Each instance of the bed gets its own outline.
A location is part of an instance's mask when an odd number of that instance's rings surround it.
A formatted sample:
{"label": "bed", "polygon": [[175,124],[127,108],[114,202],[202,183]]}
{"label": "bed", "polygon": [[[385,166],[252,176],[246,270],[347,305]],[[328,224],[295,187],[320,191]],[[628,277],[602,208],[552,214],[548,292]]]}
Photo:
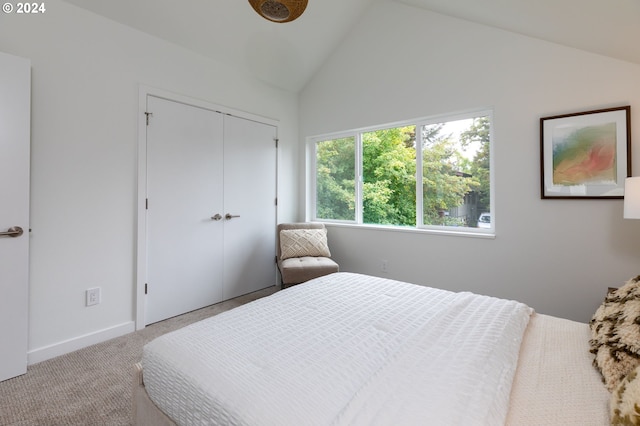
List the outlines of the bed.
{"label": "bed", "polygon": [[536,313],[523,303],[464,292],[459,293],[354,273],[334,273],[279,292],[157,338],[145,346],[141,363],[136,366],[133,397],[134,420],[137,425],[480,425],[609,425],[609,394],[599,373],[592,365],[589,342],[591,335],[589,325]]}

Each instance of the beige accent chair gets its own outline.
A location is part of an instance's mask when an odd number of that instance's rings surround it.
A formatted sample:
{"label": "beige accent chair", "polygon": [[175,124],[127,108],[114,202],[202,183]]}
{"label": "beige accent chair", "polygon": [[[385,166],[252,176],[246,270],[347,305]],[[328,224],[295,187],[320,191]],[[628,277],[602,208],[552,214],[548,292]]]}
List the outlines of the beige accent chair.
{"label": "beige accent chair", "polygon": [[305,282],[311,279],[339,271],[339,265],[329,257],[331,256],[327,243],[325,226],[321,223],[282,223],[277,225],[277,262],[281,276],[283,289],[293,285]]}

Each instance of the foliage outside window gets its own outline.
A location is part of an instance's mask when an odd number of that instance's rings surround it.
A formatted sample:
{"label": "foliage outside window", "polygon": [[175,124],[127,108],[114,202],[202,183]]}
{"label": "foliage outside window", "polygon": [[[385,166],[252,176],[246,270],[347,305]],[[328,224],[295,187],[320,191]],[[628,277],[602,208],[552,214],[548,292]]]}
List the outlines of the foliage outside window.
{"label": "foliage outside window", "polygon": [[314,219],[319,220],[402,227],[475,229],[492,230],[490,154],[491,146],[491,112],[483,112],[434,120],[426,119],[403,123],[392,127],[376,128],[342,134],[338,137],[312,137],[315,178],[312,185],[315,190]]}
{"label": "foliage outside window", "polygon": [[356,174],[355,137],[347,137],[345,138],[321,141],[316,144],[316,195],[316,217],[326,219],[355,221],[355,215],[355,178]]}

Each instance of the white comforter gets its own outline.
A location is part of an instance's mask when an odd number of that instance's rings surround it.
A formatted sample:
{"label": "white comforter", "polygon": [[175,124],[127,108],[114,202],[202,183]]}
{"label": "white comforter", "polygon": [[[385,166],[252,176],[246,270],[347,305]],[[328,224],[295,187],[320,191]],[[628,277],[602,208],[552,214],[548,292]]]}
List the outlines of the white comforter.
{"label": "white comforter", "polygon": [[158,338],[144,347],[143,364],[145,386],[152,400],[177,423],[183,425],[453,425],[503,425],[507,414],[510,391],[523,334],[532,310],[521,303],[467,293],[456,293],[379,278],[349,273],[337,273],[293,287]]}

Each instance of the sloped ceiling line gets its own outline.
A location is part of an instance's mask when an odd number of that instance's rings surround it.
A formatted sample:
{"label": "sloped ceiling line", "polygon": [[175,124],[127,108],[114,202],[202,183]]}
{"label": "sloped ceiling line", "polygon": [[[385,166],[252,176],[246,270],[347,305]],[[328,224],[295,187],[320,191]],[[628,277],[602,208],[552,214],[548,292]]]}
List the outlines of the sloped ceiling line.
{"label": "sloped ceiling line", "polygon": [[366,11],[376,2],[389,2],[424,9],[634,63],[640,64],[640,0],[532,0],[528,1],[490,0],[310,0],[305,13],[295,21],[284,24],[273,23],[265,20],[256,14],[247,0],[63,0],[79,7],[214,59],[226,61],[237,66],[245,67],[260,80],[275,87],[296,93],[301,90]]}

